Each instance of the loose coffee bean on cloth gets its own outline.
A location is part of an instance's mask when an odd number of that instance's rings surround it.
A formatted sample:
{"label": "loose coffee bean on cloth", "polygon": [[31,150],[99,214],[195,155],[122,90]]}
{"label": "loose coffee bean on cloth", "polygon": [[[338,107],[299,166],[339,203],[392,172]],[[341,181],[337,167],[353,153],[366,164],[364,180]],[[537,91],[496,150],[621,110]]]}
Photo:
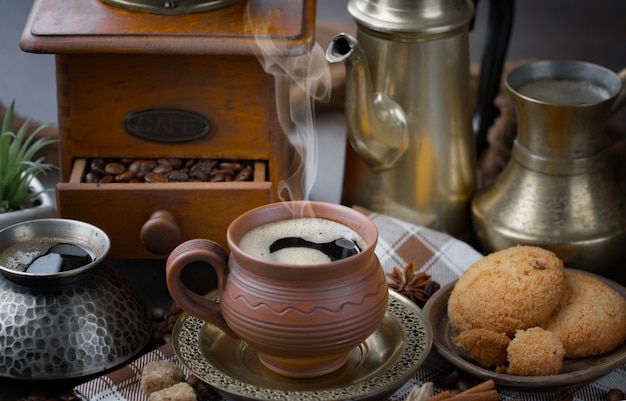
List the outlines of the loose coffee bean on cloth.
{"label": "loose coffee bean on cloth", "polygon": [[[386,273],[392,272],[395,267],[402,268],[412,261],[415,265],[417,272],[425,272],[443,287],[456,279],[472,264],[483,256],[467,244],[446,234],[408,223],[388,216],[359,209],[371,218],[379,229],[379,239],[376,252]],[[94,379],[74,388],[75,392],[83,399],[97,401],[148,401],[140,389],[140,377],[141,367],[150,361],[168,359],[180,364],[173,352],[171,343],[165,343],[132,363],[105,376]],[[548,392],[525,392],[499,388],[500,400],[512,400],[547,401],[569,399],[576,401],[605,400],[610,390],[625,391],[624,379],[626,375],[626,364],[594,382],[565,391]],[[472,379],[457,370],[440,356],[436,351],[432,351],[426,361],[412,378],[389,398],[389,401],[403,401],[414,386],[430,381],[434,382],[438,391],[444,390],[459,391],[476,383],[476,379]],[[162,316],[164,322],[171,321],[178,310],[174,307],[169,311],[157,311],[157,315]],[[161,328],[164,340],[157,338],[157,341],[167,342],[168,323],[164,323]],[[188,376],[189,372],[181,365]]]}

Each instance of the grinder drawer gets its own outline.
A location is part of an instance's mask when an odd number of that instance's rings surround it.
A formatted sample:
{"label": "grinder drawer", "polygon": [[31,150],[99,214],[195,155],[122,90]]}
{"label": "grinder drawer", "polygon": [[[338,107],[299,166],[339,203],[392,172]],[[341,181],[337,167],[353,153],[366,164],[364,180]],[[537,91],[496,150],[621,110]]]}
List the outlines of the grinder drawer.
{"label": "grinder drawer", "polygon": [[57,206],[60,217],[85,221],[100,227],[110,236],[112,244],[109,256],[115,258],[164,258],[177,243],[194,238],[205,238],[213,240],[226,248],[226,229],[233,219],[247,210],[274,201],[273,183],[266,179],[266,161],[255,161],[253,180],[238,182],[176,182],[154,183],[110,183],[102,184],[84,182],[88,164],[87,159],[78,159],[74,162],[69,182],[57,183]]}

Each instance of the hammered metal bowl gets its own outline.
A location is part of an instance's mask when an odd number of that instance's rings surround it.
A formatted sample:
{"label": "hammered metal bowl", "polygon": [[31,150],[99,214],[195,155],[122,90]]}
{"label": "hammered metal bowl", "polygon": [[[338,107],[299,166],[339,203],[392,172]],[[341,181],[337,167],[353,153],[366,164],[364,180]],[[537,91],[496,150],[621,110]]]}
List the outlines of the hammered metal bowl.
{"label": "hammered metal bowl", "polygon": [[98,373],[123,363],[138,353],[149,341],[151,333],[151,324],[147,310],[119,273],[104,263],[110,244],[108,236],[98,228],[83,222],[65,219],[40,219],[17,224],[0,231],[0,251],[20,241],[26,241],[40,237],[52,237],[81,246],[93,252],[94,261],[80,268],[60,273],[34,275],[0,266],[0,377],[33,380],[53,380],[80,377]]}

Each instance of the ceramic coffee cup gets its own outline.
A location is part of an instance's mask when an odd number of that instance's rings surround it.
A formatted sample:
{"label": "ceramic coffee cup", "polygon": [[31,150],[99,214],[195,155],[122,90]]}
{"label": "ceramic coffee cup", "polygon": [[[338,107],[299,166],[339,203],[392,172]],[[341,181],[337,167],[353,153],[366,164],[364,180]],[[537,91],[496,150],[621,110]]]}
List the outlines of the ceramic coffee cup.
{"label": "ceramic coffee cup", "polygon": [[[374,332],[381,322],[387,309],[388,289],[384,273],[374,252],[378,235],[376,227],[368,217],[353,209],[340,205],[322,202],[295,201],[268,204],[244,213],[233,221],[227,229],[227,242],[231,256],[215,242],[204,239],[190,240],[179,245],[169,256],[166,264],[167,284],[171,295],[181,308],[190,314],[217,326],[232,336],[239,337],[257,350],[260,362],[269,369],[284,376],[300,378],[321,376],[339,369],[347,359],[349,352]],[[276,222],[292,224],[299,217],[320,219],[336,223],[354,233],[361,244],[358,252],[343,258],[334,257],[316,264],[308,263],[300,264],[266,259],[243,251],[240,242],[242,237],[257,227]],[[216,303],[190,290],[180,279],[182,270],[192,262],[204,262],[217,272],[220,302]],[[301,244],[288,250],[298,256],[307,255],[319,243],[326,241],[309,238],[308,249]],[[286,230],[284,236],[293,240],[293,235]],[[273,244],[285,242],[283,238]],[[299,227],[293,232],[301,232]]]}

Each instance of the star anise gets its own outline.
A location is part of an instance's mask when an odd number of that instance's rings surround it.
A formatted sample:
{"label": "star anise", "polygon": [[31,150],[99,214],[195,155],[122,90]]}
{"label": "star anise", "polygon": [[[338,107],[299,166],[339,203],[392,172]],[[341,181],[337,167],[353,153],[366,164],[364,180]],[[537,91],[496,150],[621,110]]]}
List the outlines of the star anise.
{"label": "star anise", "polygon": [[433,281],[431,276],[423,272],[417,272],[414,263],[410,262],[405,266],[403,271],[398,268],[394,268],[393,272],[386,275],[391,279],[389,287],[410,299],[420,307],[423,307],[433,293],[439,289],[439,284]]}

